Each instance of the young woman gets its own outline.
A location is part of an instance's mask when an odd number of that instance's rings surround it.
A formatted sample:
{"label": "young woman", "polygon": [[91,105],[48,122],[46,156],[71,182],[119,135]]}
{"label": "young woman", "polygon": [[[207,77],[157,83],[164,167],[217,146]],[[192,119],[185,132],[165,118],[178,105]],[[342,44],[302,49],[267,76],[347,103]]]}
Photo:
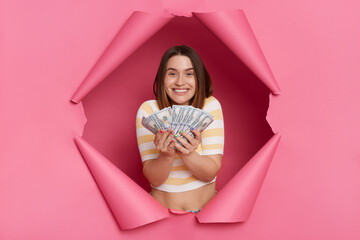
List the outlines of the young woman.
{"label": "young woman", "polygon": [[[137,113],[136,127],[138,145],[143,164],[143,173],[150,183],[152,188],[151,195],[167,208],[177,210],[197,213],[216,194],[215,183],[216,176],[221,166],[224,143],[224,131],[223,116],[220,103],[212,94],[213,90],[211,79],[203,63],[195,50],[185,45],[171,47],[165,52],[160,63],[153,87],[156,100],[148,100],[141,105]],[[208,112],[214,116],[214,121],[201,133],[196,129],[191,130],[195,138],[185,132],[181,134],[189,141],[177,136],[177,139],[183,146],[175,142],[174,132],[170,129],[160,131],[155,135],[143,127],[141,120],[143,116],[147,117],[155,112],[173,105],[190,105]]]}

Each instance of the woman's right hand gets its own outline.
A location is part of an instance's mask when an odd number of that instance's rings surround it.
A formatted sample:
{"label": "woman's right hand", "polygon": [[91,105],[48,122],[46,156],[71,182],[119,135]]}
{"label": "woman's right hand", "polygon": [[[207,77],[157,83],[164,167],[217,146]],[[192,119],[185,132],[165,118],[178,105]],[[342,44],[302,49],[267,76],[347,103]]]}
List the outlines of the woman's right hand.
{"label": "woman's right hand", "polygon": [[154,145],[155,143],[156,147],[164,156],[169,157],[174,157],[176,152],[175,147],[175,140],[173,140],[174,135],[174,131],[170,130],[172,129],[167,129],[166,131],[162,130],[155,134]]}

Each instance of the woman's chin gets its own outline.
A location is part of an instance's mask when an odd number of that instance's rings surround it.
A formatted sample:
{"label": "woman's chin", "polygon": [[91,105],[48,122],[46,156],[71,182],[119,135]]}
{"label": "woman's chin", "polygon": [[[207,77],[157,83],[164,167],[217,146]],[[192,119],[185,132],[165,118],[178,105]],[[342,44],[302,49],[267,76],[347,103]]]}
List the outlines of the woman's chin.
{"label": "woman's chin", "polygon": [[171,99],[171,100],[174,106],[175,105],[188,105],[189,101],[189,99],[185,98],[187,99]]}
{"label": "woman's chin", "polygon": [[189,101],[173,101],[173,105],[188,105]]}

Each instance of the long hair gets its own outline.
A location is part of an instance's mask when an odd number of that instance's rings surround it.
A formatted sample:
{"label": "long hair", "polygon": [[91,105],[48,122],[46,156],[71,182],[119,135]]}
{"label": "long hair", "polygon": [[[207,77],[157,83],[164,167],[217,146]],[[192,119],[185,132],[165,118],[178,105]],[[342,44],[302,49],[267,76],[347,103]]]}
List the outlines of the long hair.
{"label": "long hair", "polygon": [[189,104],[197,108],[202,109],[206,98],[212,96],[213,92],[213,87],[212,82],[207,70],[204,65],[200,57],[195,50],[188,46],[184,45],[176,45],[167,50],[162,57],[153,86],[153,91],[156,97],[158,104],[160,110],[166,107],[172,106],[171,102],[166,92],[164,85],[164,81],[166,72],[166,68],[169,58],[170,58],[176,55],[181,55],[186,56],[190,59],[195,72],[196,86],[195,95],[189,100]]}

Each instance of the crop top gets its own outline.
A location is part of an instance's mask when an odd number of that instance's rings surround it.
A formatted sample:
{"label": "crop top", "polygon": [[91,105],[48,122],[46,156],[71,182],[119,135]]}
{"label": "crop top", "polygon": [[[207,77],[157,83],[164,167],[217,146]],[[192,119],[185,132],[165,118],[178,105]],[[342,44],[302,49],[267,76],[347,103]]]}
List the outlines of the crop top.
{"label": "crop top", "polygon": [[[201,132],[201,136],[202,142],[195,151],[202,155],[223,154],[224,144],[224,126],[222,109],[218,100],[215,97],[211,96],[205,99],[203,110],[208,112],[214,116],[214,120],[205,130]],[[163,184],[157,187],[150,185],[154,188],[166,192],[182,192],[192,190],[198,188],[215,181],[216,177],[211,181],[207,182],[202,181],[192,174],[192,173],[181,160],[177,154],[176,154],[170,174]],[[142,162],[157,158],[159,154],[159,150],[156,149],[156,145],[154,143],[155,135],[143,126],[141,121],[143,116],[146,117],[159,110],[157,100],[148,100],[143,103],[138,110],[136,118],[136,126],[137,142]]]}

